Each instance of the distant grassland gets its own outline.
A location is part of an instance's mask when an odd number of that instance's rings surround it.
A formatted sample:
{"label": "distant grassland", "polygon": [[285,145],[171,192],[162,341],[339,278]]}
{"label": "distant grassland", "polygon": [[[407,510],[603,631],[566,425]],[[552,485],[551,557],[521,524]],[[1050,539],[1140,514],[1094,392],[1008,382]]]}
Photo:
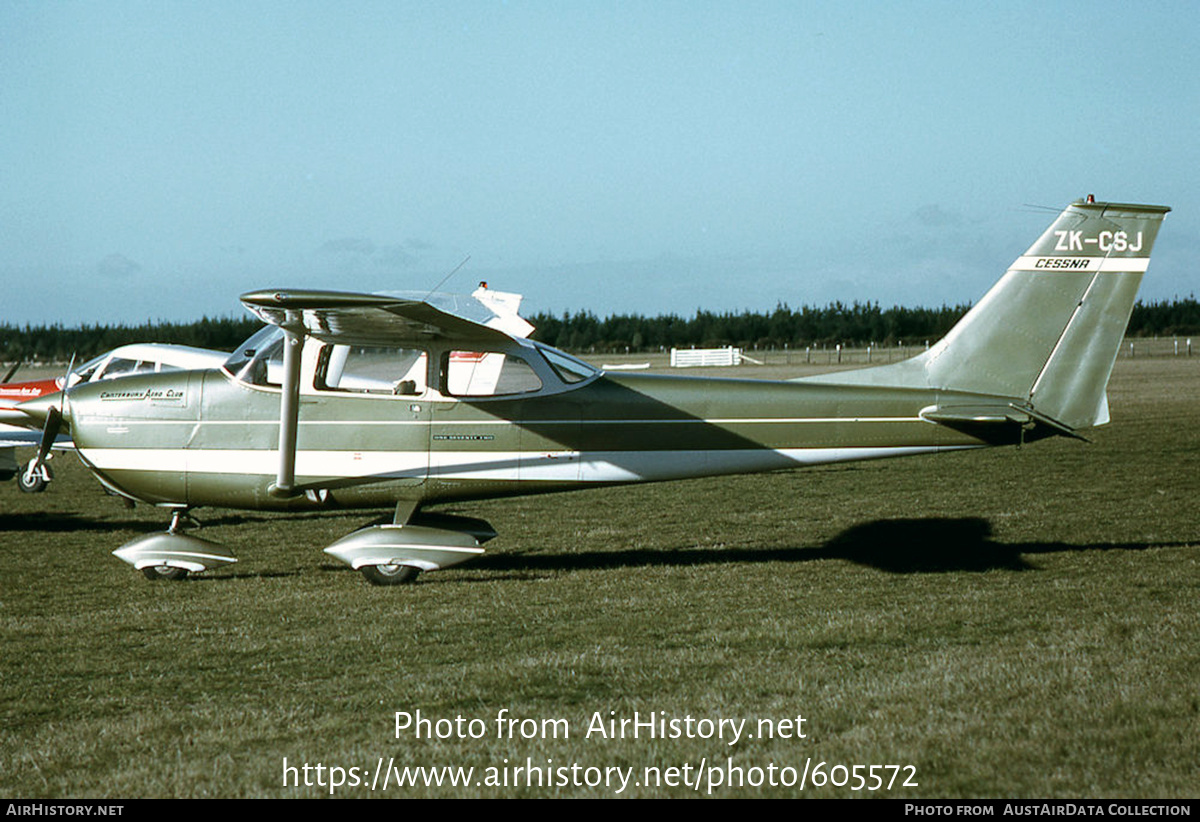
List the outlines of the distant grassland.
{"label": "distant grassland", "polygon": [[[1092,444],[1056,440],[1025,447],[454,506],[454,512],[488,519],[500,533],[481,560],[423,577],[414,587],[377,589],[324,556],[320,549],[374,517],[369,511],[292,517],[202,510],[203,535],[235,550],[239,564],[183,583],[151,583],[108,554],[126,540],[166,525],[162,512],[108,498],[70,455],[54,459],[58,479],[46,495],[22,495],[12,482],[0,486],[0,795],[12,797],[320,796],[328,788],[283,786],[283,763],[374,769],[377,764],[474,767],[534,765],[635,768],[733,765],[743,768],[912,764],[918,787],[871,792],[831,786],[718,788],[717,796],[1064,797],[1197,797],[1200,788],[1200,357],[1121,358],[1110,388],[1113,424],[1095,431]],[[784,719],[804,715],[806,739],[584,739],[592,715],[631,717],[634,710],[677,718]],[[394,712],[419,710],[428,718],[482,718],[489,732],[482,740],[394,738]],[[611,788],[514,787],[392,788],[381,796],[610,796]],[[516,718],[568,720],[567,739],[495,739],[494,717],[503,708]],[[692,796],[693,789],[630,785],[622,796]],[[775,376],[775,367],[728,372],[728,376]],[[362,786],[335,795],[371,796]]]}

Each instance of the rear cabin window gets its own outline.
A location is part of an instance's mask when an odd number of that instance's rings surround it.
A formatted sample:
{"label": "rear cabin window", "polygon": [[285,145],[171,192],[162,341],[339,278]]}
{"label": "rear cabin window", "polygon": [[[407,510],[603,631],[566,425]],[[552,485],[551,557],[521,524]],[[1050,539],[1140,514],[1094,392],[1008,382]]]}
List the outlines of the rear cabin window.
{"label": "rear cabin window", "polygon": [[541,389],[543,383],[532,367],[521,357],[513,354],[490,351],[477,351],[455,350],[447,353],[443,362],[446,390],[452,396],[477,397],[504,396],[535,392]]}

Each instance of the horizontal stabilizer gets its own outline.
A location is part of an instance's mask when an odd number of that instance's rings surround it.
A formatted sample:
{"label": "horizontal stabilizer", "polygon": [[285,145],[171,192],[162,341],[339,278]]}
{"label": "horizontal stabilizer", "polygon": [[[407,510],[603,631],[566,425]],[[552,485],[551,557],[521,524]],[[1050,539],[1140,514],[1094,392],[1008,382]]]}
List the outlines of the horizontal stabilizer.
{"label": "horizontal stabilizer", "polygon": [[1008,423],[1021,425],[1029,423],[1032,419],[1028,413],[1011,404],[1004,405],[932,406],[920,412],[920,418],[940,423],[1004,424]]}
{"label": "horizontal stabilizer", "polygon": [[1041,425],[1051,429],[1054,433],[1078,439],[1085,439],[1068,426],[1041,413],[1030,407],[1011,403],[997,403],[993,404],[949,405],[931,406],[920,411],[921,418],[955,428],[986,426],[1003,426],[1007,425],[1028,428]]}

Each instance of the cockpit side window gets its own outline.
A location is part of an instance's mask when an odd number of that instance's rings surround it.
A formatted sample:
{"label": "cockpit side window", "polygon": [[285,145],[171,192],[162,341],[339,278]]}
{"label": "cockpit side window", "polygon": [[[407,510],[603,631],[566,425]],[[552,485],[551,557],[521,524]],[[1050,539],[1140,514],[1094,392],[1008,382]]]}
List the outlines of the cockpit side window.
{"label": "cockpit side window", "polygon": [[97,377],[104,380],[111,379],[136,373],[151,372],[155,370],[155,362],[151,361],[120,358],[114,358],[109,360]]}
{"label": "cockpit side window", "polygon": [[406,348],[329,344],[324,346],[319,357],[314,387],[320,390],[340,391],[353,393],[410,396],[419,396],[425,393],[428,356],[424,350]]}

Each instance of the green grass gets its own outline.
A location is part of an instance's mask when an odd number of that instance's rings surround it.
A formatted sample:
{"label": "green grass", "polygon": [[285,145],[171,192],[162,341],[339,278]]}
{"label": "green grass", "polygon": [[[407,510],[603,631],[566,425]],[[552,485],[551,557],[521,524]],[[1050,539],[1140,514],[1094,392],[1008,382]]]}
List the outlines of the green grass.
{"label": "green grass", "polygon": [[[422,577],[415,587],[374,588],[319,550],[375,516],[371,511],[294,517],[202,510],[203,535],[233,549],[239,564],[183,583],[149,582],[108,554],[125,541],[166,525],[161,512],[107,498],[70,455],[55,459],[58,479],[46,495],[21,495],[12,482],[0,486],[0,795],[22,797],[316,796],[327,790],[282,787],[282,761],[373,769],[379,757],[410,765],[536,764],[622,766],[721,764],[731,753],[737,766],[914,764],[918,786],[877,795],[933,797],[1195,797],[1200,794],[1200,510],[1200,359],[1120,360],[1112,385],[1113,425],[1095,431],[1093,444],[1058,441],[1011,449],[455,506],[454,512],[487,518],[500,533],[482,560]],[[805,716],[806,739],[744,739],[732,748],[717,740],[583,739],[591,714],[634,711],[751,720]],[[429,718],[480,718],[490,723],[485,740],[394,737],[394,712],[418,710]],[[495,740],[491,720],[502,707],[518,718],[570,720],[570,740]],[[470,788],[390,789],[389,796],[611,795],[607,788]],[[719,790],[721,796],[801,795],[797,788]],[[690,788],[629,788],[623,795],[689,796]],[[854,796],[865,792],[808,786],[804,796]]]}

